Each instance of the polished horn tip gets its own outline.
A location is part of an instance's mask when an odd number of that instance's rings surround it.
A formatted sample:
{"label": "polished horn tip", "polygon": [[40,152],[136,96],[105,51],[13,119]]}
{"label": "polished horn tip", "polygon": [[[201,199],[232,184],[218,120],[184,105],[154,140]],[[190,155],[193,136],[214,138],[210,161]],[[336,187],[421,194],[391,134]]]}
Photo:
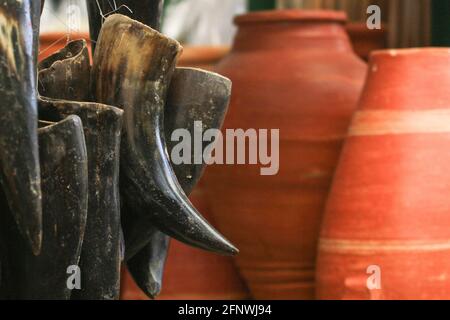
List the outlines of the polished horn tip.
{"label": "polished horn tip", "polygon": [[235,256],[239,253],[239,249],[235,247],[232,243],[223,237],[221,236],[218,240],[210,243],[210,247],[204,249],[207,249],[216,253],[227,256]]}
{"label": "polished horn tip", "polygon": [[161,293],[162,287],[162,283],[157,282],[153,282],[153,283],[146,285],[145,290],[146,295],[152,299],[156,299]]}
{"label": "polished horn tip", "polygon": [[238,248],[233,245],[234,244],[229,243],[229,247],[227,253],[227,254],[231,256],[235,256],[239,254],[239,252],[240,252]]}

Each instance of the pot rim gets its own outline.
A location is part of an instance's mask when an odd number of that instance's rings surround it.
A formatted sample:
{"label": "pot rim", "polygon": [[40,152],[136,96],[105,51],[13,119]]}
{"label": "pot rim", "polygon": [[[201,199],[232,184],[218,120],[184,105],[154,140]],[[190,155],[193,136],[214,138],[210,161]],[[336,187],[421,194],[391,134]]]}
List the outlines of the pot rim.
{"label": "pot rim", "polygon": [[235,17],[234,22],[237,25],[251,24],[255,23],[286,22],[337,22],[345,24],[347,21],[347,15],[345,11],[323,10],[313,10],[291,9],[284,9],[282,10],[272,10],[252,12]]}
{"label": "pot rim", "polygon": [[416,48],[389,49],[380,50],[376,50],[372,52],[370,56],[370,60],[379,59],[379,58],[388,57],[392,58],[395,57],[407,57],[411,56],[414,57],[422,55],[433,56],[450,56],[450,47],[418,47]]}

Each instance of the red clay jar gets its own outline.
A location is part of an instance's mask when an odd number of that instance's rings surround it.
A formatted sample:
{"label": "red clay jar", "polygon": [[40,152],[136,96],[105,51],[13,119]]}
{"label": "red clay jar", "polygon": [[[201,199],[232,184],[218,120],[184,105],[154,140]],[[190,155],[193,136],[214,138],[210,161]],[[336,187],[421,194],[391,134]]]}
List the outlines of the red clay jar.
{"label": "red clay jar", "polygon": [[[189,247],[173,239],[171,243],[165,271],[162,291],[159,300],[245,300],[250,299],[250,294],[234,265],[231,258],[217,255]],[[138,288],[129,274],[125,272],[122,282],[122,300],[147,300],[145,294]],[[190,199],[197,209],[210,221],[208,205],[200,185],[191,195]]]}
{"label": "red clay jar", "polygon": [[358,111],[355,115],[336,175],[325,215],[319,250],[318,267],[318,299],[450,299],[450,114],[450,49],[438,48],[381,51],[374,53],[371,58],[370,71]]}
{"label": "red clay jar", "polygon": [[362,87],[367,67],[354,53],[345,29],[346,15],[340,12],[323,11],[283,10],[279,11],[257,12],[238,17],[235,21],[239,28],[232,51],[220,64],[216,71],[230,78],[233,82],[233,92],[229,112],[224,129],[280,129],[280,170],[276,176],[261,176],[260,165],[216,165],[208,169],[205,179],[205,188],[215,223],[241,249],[236,262],[255,299],[314,299],[315,264],[320,223],[325,202],[344,139]]}
{"label": "red clay jar", "polygon": [[387,45],[387,37],[388,33],[385,25],[383,25],[381,29],[368,29],[367,25],[364,21],[364,23],[349,23],[346,28],[353,45],[356,54],[366,61],[368,61],[371,52],[377,50],[385,49]]}
{"label": "red clay jar", "polygon": [[183,50],[182,54],[178,62],[178,67],[191,67],[198,68],[206,70],[214,70],[219,62],[230,50],[229,46],[185,46]]}

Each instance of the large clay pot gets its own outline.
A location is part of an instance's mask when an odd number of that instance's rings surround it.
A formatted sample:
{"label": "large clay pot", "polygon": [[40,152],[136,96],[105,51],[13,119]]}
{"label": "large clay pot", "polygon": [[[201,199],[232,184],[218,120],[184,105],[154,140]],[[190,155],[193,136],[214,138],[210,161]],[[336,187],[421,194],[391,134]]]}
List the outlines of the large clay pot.
{"label": "large clay pot", "polygon": [[200,68],[206,70],[214,70],[219,62],[229,53],[230,47],[228,46],[189,46],[184,48],[178,63],[178,66],[185,67],[191,67]]}
{"label": "large clay pot", "polygon": [[39,256],[34,256],[27,248],[13,220],[13,216],[6,206],[4,201],[0,200],[0,217],[1,235],[0,240],[3,244],[1,254],[2,263],[0,293],[2,299],[47,299],[70,300],[71,292],[67,285],[67,267],[78,265],[85,230],[87,213],[88,193],[87,153],[81,120],[75,116],[70,116],[57,123],[41,122],[39,132],[40,159],[42,171],[43,210],[43,234],[42,251]]}
{"label": "large clay pot", "polygon": [[351,40],[353,44],[354,49],[357,55],[358,55],[366,61],[368,60],[371,52],[377,50],[385,49],[387,45],[387,31],[386,26],[383,25],[381,29],[368,29],[367,24],[365,23],[349,23],[347,26],[347,31]]}
{"label": "large clay pot", "polygon": [[252,13],[236,18],[239,29],[231,54],[222,61],[217,71],[233,81],[233,93],[229,112],[224,127],[231,129],[280,129],[280,162],[278,175],[261,176],[260,165],[216,165],[206,172],[205,188],[216,225],[239,245],[241,253],[236,260],[238,266],[249,287],[254,298],[271,299],[314,299],[315,263],[320,223],[328,192],[344,139],[362,87],[367,66],[354,54],[344,27],[346,18],[344,13],[329,11],[311,11],[289,10]]}
{"label": "large clay pot", "polygon": [[450,246],[449,242],[450,234],[450,173],[448,169],[450,157],[450,49],[431,49],[384,50],[374,53],[371,58],[370,72],[358,111],[353,120],[348,139],[344,148],[326,210],[320,244],[318,264],[318,297],[322,299],[450,299]]}

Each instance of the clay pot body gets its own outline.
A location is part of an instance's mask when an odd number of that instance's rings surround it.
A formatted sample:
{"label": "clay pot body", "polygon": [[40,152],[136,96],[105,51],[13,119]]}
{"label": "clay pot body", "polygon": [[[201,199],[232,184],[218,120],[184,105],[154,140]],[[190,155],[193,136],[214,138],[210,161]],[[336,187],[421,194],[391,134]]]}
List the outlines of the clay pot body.
{"label": "clay pot body", "polygon": [[353,45],[356,54],[366,61],[368,60],[371,52],[377,50],[385,49],[387,45],[387,30],[385,26],[382,27],[382,29],[375,29],[371,30],[367,28],[367,23],[349,23],[346,28]]}
{"label": "clay pot body", "polygon": [[35,55],[37,51],[37,43],[33,41],[35,33],[36,22],[39,16],[39,12],[32,3],[28,1],[3,1],[0,10],[0,27],[3,35],[0,39],[0,93],[1,97],[0,106],[0,119],[3,123],[0,127],[0,185],[4,190],[9,205],[22,234],[27,240],[33,252],[39,255],[42,238],[42,212],[38,145],[36,92],[36,74]]}
{"label": "clay pot body", "polygon": [[431,49],[384,50],[372,54],[369,76],[341,158],[325,214],[318,259],[318,299],[450,299],[450,279],[447,275],[450,268],[449,224],[450,204],[448,197],[450,190],[450,154],[446,151],[450,146],[449,108],[450,98],[450,49]]}
{"label": "clay pot body", "polygon": [[227,46],[190,46],[184,47],[183,51],[178,63],[178,66],[183,67],[193,67],[211,71],[215,69],[218,63],[227,55],[231,47]]}
{"label": "clay pot body", "polygon": [[67,286],[68,275],[67,271],[68,267],[78,265],[86,225],[88,196],[87,165],[87,155],[81,120],[75,116],[70,116],[58,123],[43,123],[39,131],[40,157],[42,172],[43,210],[43,235],[42,250],[39,256],[35,256],[28,250],[15,225],[11,212],[4,206],[5,202],[1,200],[1,241],[3,243],[1,279],[5,281],[1,284],[0,295],[3,299],[49,299],[66,300],[70,299],[71,291]]}
{"label": "clay pot body", "polygon": [[223,127],[229,129],[280,129],[280,161],[278,175],[262,176],[260,170],[265,165],[217,165],[208,169],[205,176],[205,188],[215,224],[236,242],[241,250],[236,262],[254,297],[258,299],[314,299],[314,280],[316,252],[321,219],[332,178],[346,133],[362,87],[366,70],[365,64],[354,54],[344,27],[345,15],[339,12],[289,10],[254,13],[236,18],[239,29],[231,54],[219,64],[217,71],[233,81],[233,92],[229,112]]}

